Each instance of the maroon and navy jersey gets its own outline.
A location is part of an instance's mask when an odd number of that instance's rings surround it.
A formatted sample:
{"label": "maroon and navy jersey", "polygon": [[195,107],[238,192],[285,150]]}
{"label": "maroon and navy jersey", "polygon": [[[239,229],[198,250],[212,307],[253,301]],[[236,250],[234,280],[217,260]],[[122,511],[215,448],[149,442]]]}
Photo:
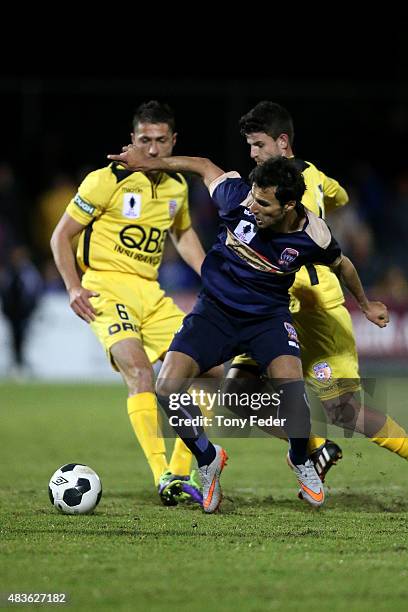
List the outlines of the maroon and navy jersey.
{"label": "maroon and navy jersey", "polygon": [[234,171],[218,177],[210,186],[210,193],[219,210],[219,214],[223,222],[217,241],[206,256],[202,270],[202,282],[206,292],[229,307],[256,315],[270,316],[288,310],[289,300],[288,291],[294,281],[295,274],[304,264],[336,265],[342,257],[341,250],[324,220],[305,208],[305,218],[302,228],[297,231],[286,233],[277,232],[270,228],[258,228],[254,216],[248,208],[252,201],[251,191],[247,183]]}

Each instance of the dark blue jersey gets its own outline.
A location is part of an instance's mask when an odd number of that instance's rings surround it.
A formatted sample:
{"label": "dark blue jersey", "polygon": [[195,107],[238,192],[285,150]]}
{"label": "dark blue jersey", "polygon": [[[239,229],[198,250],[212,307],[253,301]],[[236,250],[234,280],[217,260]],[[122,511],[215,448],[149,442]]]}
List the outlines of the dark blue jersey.
{"label": "dark blue jersey", "polygon": [[305,209],[305,217],[303,226],[300,230],[288,233],[276,232],[269,228],[261,229],[257,227],[255,218],[248,208],[252,201],[251,192],[245,181],[235,172],[221,176],[210,185],[211,196],[219,208],[219,214],[223,222],[217,241],[206,256],[202,270],[202,280],[205,291],[222,303],[234,309],[248,312],[254,315],[268,316],[287,311],[289,303],[288,291],[294,280],[295,274],[303,265],[317,263],[331,265],[341,259],[341,251],[325,222],[310,211]]}

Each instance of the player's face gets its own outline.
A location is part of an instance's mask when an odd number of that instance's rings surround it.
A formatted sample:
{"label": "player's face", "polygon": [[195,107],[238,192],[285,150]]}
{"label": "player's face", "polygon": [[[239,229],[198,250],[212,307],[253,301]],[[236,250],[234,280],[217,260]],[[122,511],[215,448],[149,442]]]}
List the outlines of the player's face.
{"label": "player's face", "polygon": [[250,145],[250,155],[257,165],[263,164],[266,160],[284,155],[285,152],[283,135],[276,140],[264,132],[254,132],[246,136],[247,143]]}
{"label": "player's face", "polygon": [[293,208],[291,202],[282,206],[275,196],[276,187],[270,187],[263,189],[255,185],[253,185],[252,191],[253,201],[249,208],[250,211],[254,214],[258,228],[265,228],[273,226],[282,222],[289,210]]}
{"label": "player's face", "polygon": [[142,150],[147,157],[158,158],[171,156],[174,145],[176,141],[176,134],[173,134],[168,124],[164,123],[138,123],[137,128],[133,134],[132,132],[132,142],[135,147]]}

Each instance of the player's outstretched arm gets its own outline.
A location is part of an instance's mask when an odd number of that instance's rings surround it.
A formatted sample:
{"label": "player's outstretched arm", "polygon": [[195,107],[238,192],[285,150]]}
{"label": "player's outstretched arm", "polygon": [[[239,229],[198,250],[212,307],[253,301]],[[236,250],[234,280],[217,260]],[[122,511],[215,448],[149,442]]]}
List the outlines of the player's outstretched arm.
{"label": "player's outstretched arm", "polygon": [[207,187],[213,181],[224,173],[224,171],[207,158],[196,157],[178,156],[159,158],[151,158],[147,157],[138,149],[132,145],[128,145],[122,148],[122,154],[111,154],[107,156],[110,160],[118,162],[129,170],[146,172],[154,170],[160,170],[170,172],[192,172],[198,174],[202,179]]}
{"label": "player's outstretched arm", "polygon": [[51,247],[56,265],[62,277],[69,295],[70,306],[77,315],[88,323],[95,319],[95,311],[89,299],[100,295],[83,287],[77,273],[74,254],[72,246],[72,239],[84,229],[84,225],[77,222],[66,213],[64,213],[56,227],[51,238]]}
{"label": "player's outstretched arm", "polygon": [[369,301],[365,293],[356,269],[348,257],[343,256],[340,263],[336,266],[333,267],[336,273],[347,288],[353,295],[367,319],[382,328],[386,326],[389,321],[389,317],[387,308],[382,302],[374,301]]}
{"label": "player's outstretched arm", "polygon": [[194,229],[191,227],[184,230],[175,229],[170,231],[170,236],[179,254],[188,265],[199,275],[201,274],[201,267],[205,257],[205,253],[197,234]]}

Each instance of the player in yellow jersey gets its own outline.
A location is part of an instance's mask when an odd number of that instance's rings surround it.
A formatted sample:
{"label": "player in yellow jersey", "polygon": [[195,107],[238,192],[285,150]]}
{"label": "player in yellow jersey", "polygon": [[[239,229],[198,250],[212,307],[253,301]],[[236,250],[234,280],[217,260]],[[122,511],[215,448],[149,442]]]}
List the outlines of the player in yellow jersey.
{"label": "player in yellow jersey", "polygon": [[[113,367],[120,372],[128,388],[127,408],[132,426],[146,456],[162,501],[166,505],[175,505],[179,499],[187,498],[200,503],[201,494],[193,476],[189,477],[192,454],[178,437],[169,465],[167,461],[164,441],[160,434],[154,385],[153,363],[163,358],[175,333],[181,325],[184,314],[158,285],[157,278],[166,235],[170,235],[180,255],[199,274],[205,254],[190,221],[187,183],[181,174],[158,172],[131,172],[113,162],[108,166],[90,173],[83,181],[53,233],[51,244],[56,264],[64,280],[73,311],[90,325],[105,349]],[[140,105],[133,119],[132,143],[149,157],[171,156],[177,137],[173,112],[168,105],[151,101]],[[79,233],[80,237],[76,259],[83,273],[81,281],[76,269],[72,240]]]}
{"label": "player in yellow jersey", "polygon": [[[291,289],[291,311],[300,342],[304,376],[319,396],[331,422],[365,435],[378,445],[386,448],[404,458],[408,459],[408,441],[406,431],[392,419],[381,413],[362,406],[359,397],[360,383],[357,352],[350,315],[344,305],[344,296],[337,277],[329,267],[313,265],[301,268]],[[250,147],[251,158],[259,165],[271,157],[282,156],[294,159],[304,177],[306,188],[302,203],[323,219],[327,213],[348,203],[348,195],[337,181],[328,177],[311,163],[295,158],[292,150],[294,134],[293,121],[287,110],[276,103],[265,101],[259,103],[240,119],[240,129]],[[323,481],[328,470],[342,456],[340,448],[335,443],[312,435],[309,442],[309,453]],[[246,356],[240,356],[233,361],[228,379],[255,377],[258,373],[256,363]]]}

